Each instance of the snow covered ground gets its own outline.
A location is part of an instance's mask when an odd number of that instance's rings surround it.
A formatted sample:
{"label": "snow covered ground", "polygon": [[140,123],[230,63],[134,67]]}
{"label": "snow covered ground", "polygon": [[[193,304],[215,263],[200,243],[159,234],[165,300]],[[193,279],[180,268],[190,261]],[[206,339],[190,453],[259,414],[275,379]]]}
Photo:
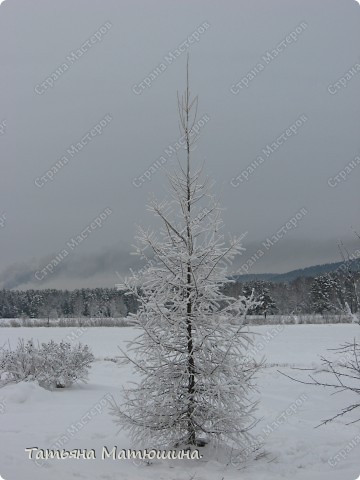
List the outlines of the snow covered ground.
{"label": "snow covered ground", "polygon": [[[266,456],[254,461],[241,470],[232,465],[218,461],[222,453],[204,451],[203,460],[156,460],[149,466],[133,460],[101,458],[103,446],[121,449],[136,448],[123,432],[119,432],[108,412],[107,398],[111,396],[121,404],[121,386],[133,378],[131,370],[112,361],[119,353],[118,346],[124,346],[124,342],[135,335],[133,328],[89,328],[82,330],[75,328],[2,328],[0,332],[0,345],[8,341],[15,347],[18,337],[43,341],[69,339],[89,344],[96,358],[88,383],[49,392],[30,382],[6,386],[0,390],[0,475],[6,480],[49,480],[76,479],[137,480],[142,479],[191,480],[278,480],[282,479],[305,480],[356,480],[360,473],[360,422],[345,427],[345,418],[316,429],[321,420],[330,417],[352,402],[360,400],[347,392],[331,396],[331,391],[294,382],[278,373],[278,369],[285,373],[299,376],[301,372],[293,372],[290,366],[321,366],[320,355],[332,356],[327,350],[355,337],[360,341],[359,325],[299,325],[250,327],[256,333],[254,350],[258,356],[265,355],[268,363],[258,379],[260,401],[259,414],[261,418],[253,432],[264,439]],[[51,459],[40,465],[28,458],[25,448],[36,447],[44,449],[53,448],[58,440],[64,449],[95,449],[97,459]],[[355,411],[347,421],[360,417],[360,411]]]}

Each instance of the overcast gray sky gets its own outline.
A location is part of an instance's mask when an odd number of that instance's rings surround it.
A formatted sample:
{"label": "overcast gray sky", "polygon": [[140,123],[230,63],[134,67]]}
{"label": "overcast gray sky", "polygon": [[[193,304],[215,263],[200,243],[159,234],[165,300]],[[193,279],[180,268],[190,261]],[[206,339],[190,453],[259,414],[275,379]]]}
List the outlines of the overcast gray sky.
{"label": "overcast gray sky", "polygon": [[[266,251],[249,272],[281,272],[340,259],[336,243],[341,239],[351,251],[360,246],[350,228],[360,228],[360,167],[353,162],[360,153],[360,5],[354,0],[198,0],[191,2],[176,0],[61,0],[6,0],[0,7],[0,141],[1,163],[0,190],[0,287],[21,288],[112,286],[119,281],[116,272],[125,274],[134,261],[130,254],[136,224],[151,225],[153,220],[144,207],[151,192],[163,197],[164,176],[158,169],[149,180],[140,176],[162,155],[172,167],[176,157],[164,153],[178,138],[176,92],[184,88],[187,46],[190,53],[192,91],[199,94],[199,118],[206,118],[194,157],[206,160],[206,172],[216,180],[215,190],[221,194],[226,229],[235,234],[248,232],[245,242],[247,248],[240,265],[259,249]],[[303,208],[307,213],[271,249],[265,250],[261,243],[272,236]],[[89,227],[90,235],[73,249],[67,244],[102,214],[102,228]],[[49,275],[35,274],[64,249],[69,253]],[[246,178],[240,175],[256,158],[259,165]],[[49,179],[46,172],[62,158],[63,166]],[[86,137],[83,148],[71,156],[67,150]],[[271,155],[267,148],[283,134]]]}

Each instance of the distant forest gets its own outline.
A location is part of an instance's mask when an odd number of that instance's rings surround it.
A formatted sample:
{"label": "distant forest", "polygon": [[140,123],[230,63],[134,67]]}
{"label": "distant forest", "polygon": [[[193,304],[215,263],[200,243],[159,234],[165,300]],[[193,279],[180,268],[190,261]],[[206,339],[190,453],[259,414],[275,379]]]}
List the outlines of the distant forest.
{"label": "distant forest", "polygon": [[[340,313],[348,311],[355,313],[359,311],[360,287],[360,271],[342,270],[323,274],[314,278],[306,277],[300,277],[290,282],[274,282],[262,280],[255,280],[243,282],[237,278],[235,282],[227,285],[224,290],[226,294],[238,297],[242,295],[249,297],[252,293],[259,304],[248,314],[285,314]],[[72,291],[52,289],[38,290],[0,290],[0,318],[32,318],[91,317],[102,318],[106,317],[117,318],[124,317],[137,310],[137,302],[135,297],[115,288],[100,288],[90,289],[86,288]]]}
{"label": "distant forest", "polygon": [[86,288],[72,291],[52,289],[36,290],[0,290],[0,318],[48,318],[71,317],[124,317],[130,312],[135,312],[137,307],[135,298],[113,288],[100,288],[90,289]]}

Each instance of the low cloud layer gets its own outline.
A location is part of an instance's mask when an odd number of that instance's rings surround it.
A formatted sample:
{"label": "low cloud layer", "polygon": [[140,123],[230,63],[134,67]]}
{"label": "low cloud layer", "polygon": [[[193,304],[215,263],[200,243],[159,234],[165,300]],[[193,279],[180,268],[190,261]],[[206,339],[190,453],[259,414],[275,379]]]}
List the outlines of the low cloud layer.
{"label": "low cloud layer", "polygon": [[[70,257],[65,259],[54,268],[53,272],[46,275],[40,281],[36,277],[36,273],[54,257],[48,256],[32,262],[12,264],[3,271],[0,276],[0,288],[15,289],[30,289],[58,288],[65,289],[107,287],[111,288],[122,282],[123,278],[131,274],[130,269],[135,271],[142,268],[146,264],[137,257],[131,254],[131,249],[127,250],[121,245],[115,245],[105,250],[84,254],[74,254]],[[261,243],[243,243],[246,250],[229,269],[229,273],[282,273],[297,269],[300,262],[304,267],[336,261],[342,261],[336,242],[309,242],[284,240],[282,244],[275,245],[269,250],[264,249]],[[352,238],[344,243],[350,254],[360,248],[359,241]],[[261,248],[264,253],[260,258],[258,253]],[[312,253],[309,257],[309,246]]]}

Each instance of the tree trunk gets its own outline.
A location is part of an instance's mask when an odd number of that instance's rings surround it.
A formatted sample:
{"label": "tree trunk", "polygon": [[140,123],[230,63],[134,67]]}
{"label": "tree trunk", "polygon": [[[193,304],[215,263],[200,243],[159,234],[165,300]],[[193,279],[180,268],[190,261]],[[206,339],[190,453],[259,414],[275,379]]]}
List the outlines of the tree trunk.
{"label": "tree trunk", "polygon": [[[188,395],[189,399],[188,410],[188,432],[189,436],[188,441],[190,445],[196,445],[196,433],[193,421],[193,416],[195,405],[195,364],[193,348],[192,312],[191,289],[192,280],[191,275],[191,261],[189,258],[187,269],[187,340],[188,362]],[[189,101],[190,97],[189,86],[189,77],[188,58],[187,60],[187,80],[185,100],[184,111],[185,109],[185,124],[184,133],[186,142],[187,158],[187,220],[186,218],[188,251],[190,257],[192,253],[192,245],[190,219],[191,209],[190,166],[190,142],[189,119],[190,104]]]}

